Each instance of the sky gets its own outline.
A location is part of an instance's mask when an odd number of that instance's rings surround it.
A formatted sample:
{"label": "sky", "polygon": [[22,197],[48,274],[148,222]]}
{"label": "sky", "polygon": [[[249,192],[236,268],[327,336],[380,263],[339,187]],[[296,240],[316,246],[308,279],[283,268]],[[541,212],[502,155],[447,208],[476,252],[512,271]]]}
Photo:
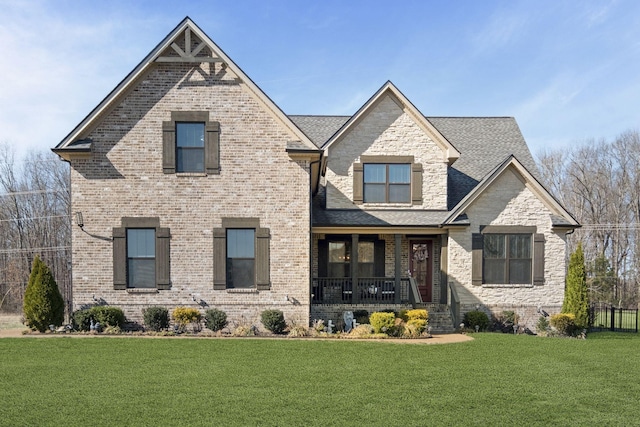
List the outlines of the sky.
{"label": "sky", "polygon": [[0,0],[0,143],[10,143],[19,159],[31,150],[48,150],[56,145],[187,15],[287,114],[351,115],[390,79],[425,116],[514,116],[534,155],[600,139],[611,140],[625,131],[640,129],[640,2],[635,0],[547,0],[469,1],[286,0],[126,1],[53,0]]}

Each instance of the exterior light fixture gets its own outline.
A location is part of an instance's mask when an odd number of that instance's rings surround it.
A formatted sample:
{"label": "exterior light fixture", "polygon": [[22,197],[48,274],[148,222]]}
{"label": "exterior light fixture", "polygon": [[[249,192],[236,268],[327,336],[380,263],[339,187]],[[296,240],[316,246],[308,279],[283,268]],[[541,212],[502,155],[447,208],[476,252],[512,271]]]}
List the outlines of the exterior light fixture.
{"label": "exterior light fixture", "polygon": [[82,230],[84,226],[83,216],[82,212],[76,212],[75,216],[76,218],[76,223]]}

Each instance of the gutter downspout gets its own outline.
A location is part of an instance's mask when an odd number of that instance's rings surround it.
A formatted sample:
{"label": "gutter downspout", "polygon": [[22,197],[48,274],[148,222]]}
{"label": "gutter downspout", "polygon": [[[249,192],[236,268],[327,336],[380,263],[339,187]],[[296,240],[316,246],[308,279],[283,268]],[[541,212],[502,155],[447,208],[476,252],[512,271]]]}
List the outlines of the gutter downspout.
{"label": "gutter downspout", "polygon": [[315,163],[319,165],[318,176],[318,188],[320,184],[319,181],[320,181],[322,152],[321,152],[319,160],[309,162],[309,232],[309,283],[308,287],[309,303],[308,307],[309,311],[308,318],[309,316],[309,327],[311,324],[311,308],[313,297],[313,227],[312,229],[313,221],[313,197],[314,195],[312,189],[313,178],[312,173],[312,167]]}

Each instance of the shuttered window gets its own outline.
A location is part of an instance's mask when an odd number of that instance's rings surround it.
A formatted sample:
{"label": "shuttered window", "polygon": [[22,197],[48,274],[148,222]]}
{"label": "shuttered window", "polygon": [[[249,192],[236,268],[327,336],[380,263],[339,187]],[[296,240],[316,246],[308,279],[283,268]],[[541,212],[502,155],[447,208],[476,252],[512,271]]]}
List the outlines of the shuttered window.
{"label": "shuttered window", "polygon": [[170,229],[160,227],[159,218],[131,217],[126,217],[121,219],[121,227],[113,228],[113,281],[114,289],[153,288],[161,290],[170,289],[171,285],[170,272]]}
{"label": "shuttered window", "polygon": [[173,111],[171,115],[171,120],[163,122],[163,170],[164,174],[183,173],[195,173],[218,174],[220,170],[219,157],[219,122],[209,121],[209,111]]}
{"label": "shuttered window", "polygon": [[374,156],[362,155],[359,162],[353,163],[353,200],[354,204],[369,203],[411,203],[415,205],[422,204],[422,165],[415,163],[413,156]]}
{"label": "shuttered window", "polygon": [[213,230],[214,274],[214,289],[253,288],[260,290],[270,290],[270,229],[261,227],[258,218],[222,218],[222,227]]}
{"label": "shuttered window", "polygon": [[472,280],[474,285],[489,284],[505,284],[542,285],[544,281],[544,235],[532,233],[515,233],[502,232],[511,230],[518,231],[532,227],[496,226],[492,229],[502,231],[498,233],[487,232],[480,234],[473,234],[472,239]]}

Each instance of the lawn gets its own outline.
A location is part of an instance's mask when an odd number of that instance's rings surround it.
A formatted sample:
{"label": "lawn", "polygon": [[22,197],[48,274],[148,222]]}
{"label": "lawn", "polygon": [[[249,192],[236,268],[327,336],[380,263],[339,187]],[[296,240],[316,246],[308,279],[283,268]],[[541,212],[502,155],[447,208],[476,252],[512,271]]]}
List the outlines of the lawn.
{"label": "lawn", "polygon": [[0,338],[0,425],[15,426],[109,426],[238,426],[461,425],[633,425],[640,419],[640,362],[640,338],[635,334],[597,333],[584,340],[476,333],[474,341],[447,345],[413,345],[379,342],[252,339],[46,338]]}

